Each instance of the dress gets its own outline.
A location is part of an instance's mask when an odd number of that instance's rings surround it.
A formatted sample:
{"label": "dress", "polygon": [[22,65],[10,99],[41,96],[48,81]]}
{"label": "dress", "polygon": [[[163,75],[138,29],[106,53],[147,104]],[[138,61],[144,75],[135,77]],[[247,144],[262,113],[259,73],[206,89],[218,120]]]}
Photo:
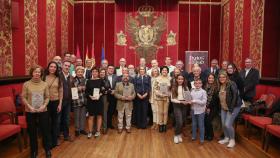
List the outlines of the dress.
{"label": "dress", "polygon": [[86,95],[88,99],[87,102],[87,109],[90,116],[95,116],[104,114],[103,113],[103,106],[102,97],[100,96],[99,100],[93,100],[88,96],[91,95],[92,97],[94,88],[99,88],[101,94],[101,88],[103,87],[103,83],[102,79],[98,79],[92,80],[88,80],[86,84]]}

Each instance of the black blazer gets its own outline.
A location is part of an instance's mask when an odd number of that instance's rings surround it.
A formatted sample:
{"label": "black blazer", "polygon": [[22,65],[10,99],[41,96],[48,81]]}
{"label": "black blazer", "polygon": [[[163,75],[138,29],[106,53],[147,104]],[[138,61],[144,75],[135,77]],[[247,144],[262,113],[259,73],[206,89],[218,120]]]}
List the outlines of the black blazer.
{"label": "black blazer", "polygon": [[[211,67],[207,68],[206,71],[205,69],[203,73],[204,77],[205,78],[209,77],[208,76],[211,72]],[[214,74],[215,76],[215,78],[217,78],[219,73],[219,69],[217,67]]]}
{"label": "black blazer", "polygon": [[[118,76],[117,76],[114,74],[112,75],[112,85],[110,84],[111,87],[111,89],[115,89],[116,83],[117,83]],[[108,76],[106,76],[106,79],[109,81]],[[111,83],[109,82],[109,83]]]}
{"label": "black blazer", "polygon": [[246,71],[244,70],[246,69],[244,69],[240,71],[240,75],[244,82],[244,94],[243,99],[246,101],[252,101],[252,100],[256,94],[256,86],[259,82],[260,77],[259,75],[259,71],[257,69],[253,68],[252,67],[245,78]]}

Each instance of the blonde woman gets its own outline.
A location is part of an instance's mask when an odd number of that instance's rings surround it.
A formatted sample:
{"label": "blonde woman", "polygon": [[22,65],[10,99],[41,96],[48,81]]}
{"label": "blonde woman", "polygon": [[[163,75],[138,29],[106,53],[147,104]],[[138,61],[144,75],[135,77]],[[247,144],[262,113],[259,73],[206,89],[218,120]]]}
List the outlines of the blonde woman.
{"label": "blonde woman", "polygon": [[156,95],[155,97],[155,89],[154,89],[157,77],[160,75],[159,70],[157,68],[153,68],[151,71],[151,86],[150,99],[149,99],[151,106],[153,114],[153,124],[152,129],[153,129],[157,130],[158,128],[158,107],[157,103],[155,99]]}
{"label": "blonde woman", "polygon": [[171,86],[170,82],[170,78],[168,75],[169,70],[167,66],[163,66],[160,70],[161,74],[156,80],[155,82],[156,82],[154,86],[155,92],[156,97],[155,98],[156,101],[158,106],[158,114],[159,128],[159,132],[166,132],[168,116],[169,101],[170,91],[170,86]]}

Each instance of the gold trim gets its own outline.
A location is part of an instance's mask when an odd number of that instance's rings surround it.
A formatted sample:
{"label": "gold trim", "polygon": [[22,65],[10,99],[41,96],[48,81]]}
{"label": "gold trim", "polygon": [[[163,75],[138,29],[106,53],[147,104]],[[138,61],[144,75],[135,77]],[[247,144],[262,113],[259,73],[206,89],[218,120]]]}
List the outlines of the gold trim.
{"label": "gold trim", "polygon": [[106,1],[102,0],[104,1],[100,0],[98,1],[74,1],[74,4],[79,4],[83,3],[81,4],[90,3],[115,3],[115,1]]}
{"label": "gold trim", "polygon": [[223,6],[229,2],[231,0],[222,0],[221,5]]}
{"label": "gold trim", "polygon": [[[198,36],[200,37],[198,37],[199,41],[199,50],[201,50],[201,37],[200,39],[201,35],[201,5],[199,5],[199,18],[198,16],[199,20],[199,32]],[[199,2],[201,2],[200,0]]]}
{"label": "gold trim", "polygon": [[75,2],[73,1],[75,0],[66,0],[73,6]]}
{"label": "gold trim", "polygon": [[219,2],[211,2],[201,1],[197,2],[185,1],[180,1],[177,3],[181,4],[185,4],[200,5],[220,5],[223,3]]}

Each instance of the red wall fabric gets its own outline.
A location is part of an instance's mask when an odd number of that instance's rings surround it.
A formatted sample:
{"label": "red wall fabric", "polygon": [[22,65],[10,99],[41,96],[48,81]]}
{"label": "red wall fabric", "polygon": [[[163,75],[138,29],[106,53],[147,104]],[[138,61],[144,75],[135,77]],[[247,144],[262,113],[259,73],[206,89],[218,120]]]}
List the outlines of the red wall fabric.
{"label": "red wall fabric", "polygon": [[[83,45],[83,13],[82,15],[83,11],[83,5],[85,4],[75,4],[74,7],[74,53],[76,53],[77,49],[78,46],[80,51],[80,52],[84,52]],[[81,54],[82,56],[82,53]]]}
{"label": "red wall fabric", "polygon": [[[74,36],[74,13],[73,15],[74,11],[74,6],[72,4],[68,3],[68,15],[69,13],[68,19],[69,23],[68,21],[68,32],[69,30],[68,35],[68,49],[70,52],[74,52],[74,46],[73,42]],[[59,55],[63,55],[62,51]]]}
{"label": "red wall fabric", "polygon": [[[19,26],[17,29],[13,29],[12,32],[12,37],[13,49],[12,47],[13,55],[13,75],[16,76],[21,76],[25,75],[25,51],[24,53],[25,47],[25,43],[24,24],[24,18],[25,17],[21,16],[17,19],[19,19]],[[24,0],[16,0],[14,1],[19,2],[19,15],[24,15]]]}
{"label": "red wall fabric", "polygon": [[264,40],[263,46],[262,67],[263,72],[262,75],[266,77],[277,77],[278,74],[280,70],[279,69],[280,41],[280,23],[279,18],[280,20],[280,1],[278,0],[269,0],[271,1],[266,1],[265,6],[264,19],[264,23],[263,42]]}
{"label": "red wall fabric", "polygon": [[38,62],[39,62],[41,66],[46,67],[47,65],[47,43],[46,26],[46,0],[39,0],[37,6],[38,4]]}

